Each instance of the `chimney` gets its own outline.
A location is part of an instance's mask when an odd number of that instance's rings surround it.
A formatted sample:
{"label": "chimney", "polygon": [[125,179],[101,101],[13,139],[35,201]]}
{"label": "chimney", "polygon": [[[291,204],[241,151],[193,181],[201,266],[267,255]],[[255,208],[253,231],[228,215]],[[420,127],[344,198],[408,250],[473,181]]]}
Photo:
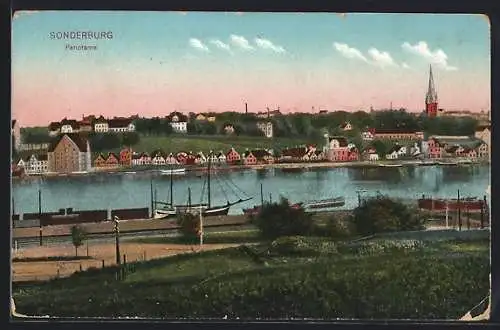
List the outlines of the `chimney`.
{"label": "chimney", "polygon": [[246,102],[245,103],[245,114],[248,114],[248,106]]}
{"label": "chimney", "polygon": [[267,109],[268,119],[270,116],[270,111],[269,107],[265,108]]}

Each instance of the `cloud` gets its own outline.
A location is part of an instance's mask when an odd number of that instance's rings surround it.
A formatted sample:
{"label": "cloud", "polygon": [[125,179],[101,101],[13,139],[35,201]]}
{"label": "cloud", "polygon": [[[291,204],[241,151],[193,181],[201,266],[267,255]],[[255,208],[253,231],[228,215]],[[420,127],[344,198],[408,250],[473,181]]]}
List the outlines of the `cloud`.
{"label": "cloud", "polygon": [[231,52],[231,49],[229,45],[225,43],[220,40],[216,39],[213,39],[209,41],[211,43],[217,47],[217,48],[225,50]]}
{"label": "cloud", "polygon": [[242,36],[234,35],[234,34],[230,36],[230,39],[232,43],[242,49],[247,50],[253,50],[254,48],[255,47],[251,46],[247,39]]}
{"label": "cloud", "polygon": [[411,69],[411,67],[405,62],[404,61],[401,65],[402,68],[407,69]]}
{"label": "cloud", "polygon": [[347,44],[334,42],[334,48],[341,54],[345,57],[352,59],[356,59],[361,60],[365,62],[368,62],[367,58],[361,53],[358,49],[350,47]]}
{"label": "cloud", "polygon": [[209,48],[200,40],[195,38],[191,38],[190,40],[189,38],[189,42],[191,46],[192,47],[201,51],[208,52],[209,52]]}
{"label": "cloud", "polygon": [[371,57],[373,62],[373,64],[383,67],[390,66],[397,66],[393,59],[389,53],[384,51],[379,51],[378,49],[374,48],[370,48],[368,52],[368,53]]}
{"label": "cloud", "polygon": [[284,48],[281,46],[273,44],[270,40],[258,37],[259,38],[255,38],[255,42],[257,46],[263,49],[270,50],[271,50],[277,53],[284,53],[286,52]]}
{"label": "cloud", "polygon": [[448,57],[446,53],[441,49],[437,49],[434,51],[431,50],[428,45],[425,41],[420,41],[414,45],[409,44],[411,43],[405,42],[402,44],[402,48],[407,51],[414,54],[418,55],[422,57],[432,64],[434,64],[439,67],[448,71],[454,71],[459,69],[448,64]]}

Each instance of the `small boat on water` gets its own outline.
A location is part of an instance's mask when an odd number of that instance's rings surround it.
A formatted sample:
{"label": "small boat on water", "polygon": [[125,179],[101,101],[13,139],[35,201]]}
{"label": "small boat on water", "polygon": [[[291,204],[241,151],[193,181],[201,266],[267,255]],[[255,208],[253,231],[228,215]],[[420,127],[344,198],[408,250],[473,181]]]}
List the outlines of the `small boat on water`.
{"label": "small boat on water", "polygon": [[437,164],[437,162],[430,160],[432,161],[424,161],[424,160],[420,162],[419,165],[420,166],[433,166]]}
{"label": "small boat on water", "polygon": [[404,165],[400,164],[379,164],[379,167],[401,167]]}
{"label": "small boat on water", "polygon": [[186,170],[185,168],[181,168],[177,169],[162,170],[159,172],[163,175],[172,175],[170,174],[176,175],[185,174]]}
{"label": "small boat on water", "polygon": [[453,162],[444,162],[440,161],[436,163],[439,165],[446,166],[455,166],[459,164],[459,162],[454,161],[456,162],[451,161]]}
{"label": "small boat on water", "polygon": [[471,164],[473,163],[471,159],[462,159],[458,161],[458,164],[461,165],[466,165]]}
{"label": "small boat on water", "polygon": [[336,197],[334,198],[326,199],[313,201],[309,201],[304,203],[304,208],[309,209],[318,209],[327,208],[340,207],[345,205],[345,198],[343,197]]}

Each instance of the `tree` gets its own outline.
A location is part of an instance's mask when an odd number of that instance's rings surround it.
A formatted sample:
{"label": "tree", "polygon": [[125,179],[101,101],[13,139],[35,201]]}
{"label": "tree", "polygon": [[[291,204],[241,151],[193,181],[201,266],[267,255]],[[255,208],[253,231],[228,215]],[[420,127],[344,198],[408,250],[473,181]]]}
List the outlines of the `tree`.
{"label": "tree", "polygon": [[71,227],[71,232],[72,242],[75,248],[75,255],[78,256],[78,247],[82,246],[84,242],[86,239],[86,231],[81,227],[76,225]]}
{"label": "tree", "polygon": [[122,145],[127,146],[131,146],[135,145],[140,142],[140,137],[138,133],[136,132],[127,132],[122,134]]}
{"label": "tree", "polygon": [[184,240],[190,243],[195,243],[199,239],[200,231],[200,226],[199,215],[187,212],[178,215],[177,220],[178,225],[180,226],[180,230]]}
{"label": "tree", "polygon": [[273,239],[283,236],[304,235],[308,235],[312,233],[314,228],[314,225],[311,214],[306,213],[303,209],[292,208],[288,200],[282,197],[280,202],[276,203],[265,204],[259,214],[251,220],[259,229],[264,238]]}
{"label": "tree", "polygon": [[385,196],[378,197],[369,199],[364,201],[361,205],[354,209],[353,218],[353,223],[357,233],[363,235],[369,235],[382,232],[407,231],[412,230],[418,230],[423,229],[423,223],[417,212],[401,202],[396,201]]}

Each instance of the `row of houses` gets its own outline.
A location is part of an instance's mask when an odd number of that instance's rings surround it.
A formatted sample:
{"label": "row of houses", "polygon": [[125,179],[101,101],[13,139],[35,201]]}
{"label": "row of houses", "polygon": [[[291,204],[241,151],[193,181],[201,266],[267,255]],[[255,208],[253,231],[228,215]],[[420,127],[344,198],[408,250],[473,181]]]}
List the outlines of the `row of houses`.
{"label": "row of houses", "polygon": [[57,136],[61,134],[87,132],[107,133],[110,132],[131,132],[135,131],[135,125],[133,121],[136,117],[127,118],[119,117],[115,117],[111,119],[104,118],[103,116],[96,117],[92,115],[90,116],[83,116],[81,120],[69,119],[65,118],[59,122],[53,122],[49,124],[48,128],[50,136]]}
{"label": "row of houses", "polygon": [[241,153],[232,148],[228,151],[210,152],[206,155],[202,152],[195,153],[191,152],[166,153],[161,150],[156,150],[151,153],[144,152],[138,153],[127,148],[122,150],[119,154],[111,153],[98,155],[93,162],[94,167],[99,168],[126,166],[161,165],[203,165],[210,161],[213,164],[221,164],[234,165],[241,164],[245,165],[266,164],[270,164],[276,162],[300,162],[324,160],[324,153],[313,146],[304,146],[284,149],[279,155],[271,150],[261,149],[247,150]]}

